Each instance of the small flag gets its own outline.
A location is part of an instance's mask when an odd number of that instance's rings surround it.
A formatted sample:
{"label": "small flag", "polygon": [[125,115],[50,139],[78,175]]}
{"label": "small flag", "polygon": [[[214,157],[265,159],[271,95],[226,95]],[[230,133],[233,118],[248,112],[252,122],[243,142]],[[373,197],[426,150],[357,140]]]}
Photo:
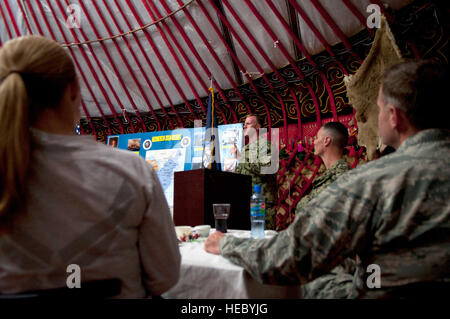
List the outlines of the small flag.
{"label": "small flag", "polygon": [[219,153],[219,143],[217,127],[217,122],[215,114],[214,90],[211,86],[209,89],[209,100],[207,114],[206,125],[204,150],[203,161],[204,168],[216,170],[221,170],[220,160]]}
{"label": "small flag", "polygon": [[77,135],[81,135],[81,130],[80,123],[77,123],[75,128],[75,132]]}

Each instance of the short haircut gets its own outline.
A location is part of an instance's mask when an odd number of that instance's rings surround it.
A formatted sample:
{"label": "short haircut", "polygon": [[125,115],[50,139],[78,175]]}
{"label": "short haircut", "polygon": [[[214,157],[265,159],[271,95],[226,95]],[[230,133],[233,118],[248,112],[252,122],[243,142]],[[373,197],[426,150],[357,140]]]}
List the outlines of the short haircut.
{"label": "short haircut", "polygon": [[246,117],[246,118],[250,117],[254,117],[256,118],[257,124],[261,124],[261,123],[260,119],[258,115],[254,113],[249,113]]}
{"label": "short haircut", "polygon": [[345,148],[348,142],[348,131],[347,127],[343,124],[339,122],[329,122],[323,125],[324,131],[325,129],[329,135],[330,133],[332,140],[332,144],[342,149]]}
{"label": "short haircut", "polygon": [[385,73],[382,79],[382,97],[385,104],[392,104],[394,107],[404,111],[408,119],[413,126],[420,130],[430,128],[449,128],[449,123],[448,119],[445,115],[448,104],[449,81],[448,66],[442,65],[432,60],[416,60],[412,61],[402,62],[394,66]]}

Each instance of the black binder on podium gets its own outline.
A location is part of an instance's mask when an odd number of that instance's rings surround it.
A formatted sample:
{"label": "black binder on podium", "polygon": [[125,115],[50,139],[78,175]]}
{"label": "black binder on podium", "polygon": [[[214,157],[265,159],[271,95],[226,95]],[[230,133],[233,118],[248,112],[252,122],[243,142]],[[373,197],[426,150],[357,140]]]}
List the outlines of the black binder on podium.
{"label": "black binder on podium", "polygon": [[250,230],[250,198],[252,194],[252,184],[250,176],[235,173],[204,169],[196,169],[198,170],[183,171],[174,173],[174,197],[173,218],[176,226],[186,225],[190,226],[203,225],[210,225],[213,229],[215,226],[212,203],[231,203],[230,214],[227,225],[228,229],[233,229]]}

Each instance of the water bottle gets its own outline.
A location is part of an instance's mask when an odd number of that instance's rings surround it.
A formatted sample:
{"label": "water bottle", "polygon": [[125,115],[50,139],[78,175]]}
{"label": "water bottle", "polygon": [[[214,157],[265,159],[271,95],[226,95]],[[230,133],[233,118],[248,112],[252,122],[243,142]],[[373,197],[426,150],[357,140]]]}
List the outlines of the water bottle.
{"label": "water bottle", "polygon": [[264,238],[265,224],[265,199],[261,192],[261,185],[254,185],[254,192],[251,198],[251,210],[250,214],[251,222],[251,238]]}

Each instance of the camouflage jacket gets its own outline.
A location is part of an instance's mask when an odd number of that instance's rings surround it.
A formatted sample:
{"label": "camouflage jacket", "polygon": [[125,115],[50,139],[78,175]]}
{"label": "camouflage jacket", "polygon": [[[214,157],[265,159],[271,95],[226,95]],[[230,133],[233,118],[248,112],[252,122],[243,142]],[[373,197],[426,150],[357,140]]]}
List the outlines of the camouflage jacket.
{"label": "camouflage jacket", "polygon": [[[348,266],[344,268],[343,266],[338,266],[332,270],[329,274],[324,275],[302,286],[302,298],[313,299],[331,298],[335,299],[350,298],[357,296],[360,284],[360,277],[362,270],[358,267],[352,258],[347,258],[344,262]],[[300,200],[296,207],[296,216],[298,216],[298,212],[311,200],[344,173],[351,169],[345,159],[341,158],[321,175],[314,179],[311,192]]]}
{"label": "camouflage jacket", "polygon": [[312,184],[312,189],[310,193],[302,198],[298,203],[296,207],[296,215],[302,208],[305,205],[316,196],[325,188],[330,184],[336,180],[339,176],[351,169],[351,168],[348,164],[344,158],[342,158],[339,160],[322,174],[322,175],[315,179]]}
{"label": "camouflage jacket", "polygon": [[255,141],[246,145],[243,150],[239,159],[239,163],[236,169],[236,173],[248,175],[252,177],[252,187],[255,185],[262,185],[262,194],[264,195],[266,204],[266,229],[275,229],[275,211],[274,207],[277,203],[278,198],[277,193],[277,188],[276,171],[266,175],[261,168],[267,168],[271,166],[271,143],[262,136]]}
{"label": "camouflage jacket", "polygon": [[225,236],[220,243],[220,253],[233,262],[242,266],[258,281],[271,284],[293,284],[306,283],[330,271],[347,257],[356,254],[360,256],[366,276],[370,275],[368,265],[378,265],[381,275],[381,288],[371,288],[366,284],[359,297],[386,297],[394,295],[396,290],[412,283],[450,281],[450,130],[428,129],[419,132],[405,140],[396,152],[358,167],[344,174],[303,207],[297,219],[284,231],[271,238],[260,240]]}

